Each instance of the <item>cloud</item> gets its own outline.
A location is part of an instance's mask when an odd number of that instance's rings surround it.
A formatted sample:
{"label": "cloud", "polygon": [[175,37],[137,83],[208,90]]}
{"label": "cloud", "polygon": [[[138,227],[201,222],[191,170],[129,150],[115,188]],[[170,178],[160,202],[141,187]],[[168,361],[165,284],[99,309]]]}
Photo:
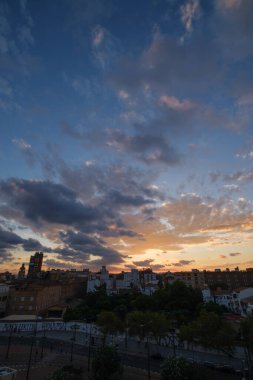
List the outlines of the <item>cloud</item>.
{"label": "cloud", "polygon": [[192,101],[186,99],[181,101],[175,97],[174,96],[170,96],[164,95],[160,97],[160,103],[166,105],[166,106],[175,110],[182,111],[188,110],[192,108],[196,107],[196,103],[195,105]]}
{"label": "cloud", "polygon": [[92,31],[91,44],[92,42],[93,53],[95,60],[99,65],[103,69],[108,69],[119,55],[120,47],[121,46],[116,38],[110,32],[110,31],[98,24]]}
{"label": "cloud", "polygon": [[216,42],[223,50],[223,55],[228,59],[232,59],[238,61],[246,58],[252,55],[252,50],[251,43],[253,35],[252,15],[253,11],[253,4],[251,0],[220,0],[222,1],[217,0],[216,3],[217,12],[213,20],[213,27],[216,32]]}
{"label": "cloud", "polygon": [[222,10],[227,11],[227,10],[231,10],[240,6],[242,1],[243,0],[220,0],[216,1],[217,6]]}
{"label": "cloud", "polygon": [[154,271],[158,270],[158,271],[162,269],[165,269],[166,266],[161,264],[152,264],[151,266]]}
{"label": "cloud", "polygon": [[12,142],[19,148],[25,159],[28,165],[29,166],[31,167],[35,165],[38,159],[38,157],[33,150],[31,145],[23,139],[22,138],[20,139],[13,139]]}
{"label": "cloud", "polygon": [[98,25],[93,29],[92,34],[92,43],[93,47],[98,47],[102,43],[104,39],[106,34],[106,30],[99,25]]}
{"label": "cloud", "polygon": [[159,136],[156,134],[147,134],[130,136],[119,130],[108,130],[107,144],[111,147],[117,149],[117,151],[121,151],[134,154],[136,158],[148,164],[155,164],[160,163],[172,165],[178,164],[181,160],[181,156],[172,145],[168,140],[167,142],[165,136]]}
{"label": "cloud", "polygon": [[107,196],[108,201],[109,201],[114,204],[115,207],[119,206],[134,207],[138,207],[154,203],[154,200],[145,198],[143,196],[139,195],[127,195],[115,190],[109,191],[109,192]]}
{"label": "cloud", "polygon": [[139,267],[149,267],[154,260],[152,259],[145,259],[147,260],[133,261],[133,264]]}
{"label": "cloud", "polygon": [[[59,253],[58,258],[62,260],[67,260],[76,262],[80,263],[85,262],[89,262],[89,265],[106,265],[118,263],[122,263],[124,261],[121,255],[115,250],[108,247],[104,241],[100,239],[95,237],[89,236],[80,232],[76,232],[69,230],[64,232],[60,232],[60,238],[66,247],[62,249],[56,249],[55,252]],[[95,256],[100,258],[95,259],[91,259],[91,256]]]}
{"label": "cloud", "polygon": [[248,169],[250,170],[241,170],[231,174],[225,174],[223,177],[224,180],[227,181],[232,181],[245,182],[249,182],[253,181],[253,169]]}
{"label": "cloud", "polygon": [[22,243],[23,248],[26,252],[35,251],[42,251],[47,253],[51,253],[52,251],[52,249],[44,246],[37,240],[32,238],[27,238],[29,239],[23,239],[23,245]]}
{"label": "cloud", "polygon": [[223,67],[218,63],[221,52],[216,50],[216,54],[212,54],[215,48],[211,41],[207,41],[203,35],[197,34],[191,42],[191,44],[179,44],[176,38],[160,33],[156,31],[153,35],[150,45],[138,56],[130,59],[129,56],[123,56],[116,65],[108,79],[117,92],[124,91],[131,95],[138,94],[144,96],[146,87],[152,91],[156,91],[162,95],[170,89],[170,93],[174,95],[180,93],[190,97],[192,87],[198,83],[198,94],[202,93],[203,89],[208,90],[207,85],[210,91],[210,83],[208,73],[212,75],[212,85],[220,79],[224,73]]}
{"label": "cloud", "polygon": [[71,269],[76,267],[80,267],[81,265],[81,263],[73,263],[75,264],[68,263],[61,261],[53,259],[47,259],[43,261],[43,264],[46,265],[51,268],[67,269]]}
{"label": "cloud", "polygon": [[4,263],[6,261],[13,261],[14,259],[13,252],[18,248],[22,249],[27,252],[39,250],[45,252],[51,252],[51,249],[44,246],[38,241],[32,238],[24,239],[15,233],[9,230],[7,230],[0,226],[0,263]]}
{"label": "cloud", "polygon": [[232,252],[234,253],[229,253],[229,256],[234,257],[241,255],[241,253],[237,252]]}
{"label": "cloud", "polygon": [[[123,258],[121,254],[108,246],[106,242],[93,234],[101,234],[106,237],[118,237],[122,236],[135,237],[142,236],[128,229],[124,224],[110,208],[109,205],[103,206],[101,203],[96,206],[88,206],[79,200],[75,192],[60,184],[54,184],[48,181],[33,181],[17,179],[11,179],[9,180],[0,182],[0,193],[5,205],[0,208],[1,213],[7,217],[15,214],[15,219],[20,221],[23,225],[27,225],[34,229],[35,227],[46,234],[48,233],[48,238],[52,238],[51,234],[54,230],[54,239],[59,244],[55,249],[44,247],[37,241],[33,239],[22,240],[20,237],[17,244],[21,244],[26,251],[40,250],[47,252],[57,254],[58,259],[66,261],[87,262],[94,256],[94,259],[89,263],[96,265],[119,263],[123,262]],[[147,204],[148,201],[141,197],[128,196],[115,192],[111,196],[115,198],[111,200],[111,204],[137,207]],[[75,230],[70,230],[71,225]]]}
{"label": "cloud", "polygon": [[189,265],[194,262],[196,261],[194,260],[179,260],[178,262],[170,264],[173,266],[177,267],[181,267]]}
{"label": "cloud", "polygon": [[181,20],[185,28],[187,33],[191,33],[193,29],[193,21],[197,19],[199,17],[200,13],[199,0],[190,0],[190,1],[184,4],[180,7],[181,15]]}

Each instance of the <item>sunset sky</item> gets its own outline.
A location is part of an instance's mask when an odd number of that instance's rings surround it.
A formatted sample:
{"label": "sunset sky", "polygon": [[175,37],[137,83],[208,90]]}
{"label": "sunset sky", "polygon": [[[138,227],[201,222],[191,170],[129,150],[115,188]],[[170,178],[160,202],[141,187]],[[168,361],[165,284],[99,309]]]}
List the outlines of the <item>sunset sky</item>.
{"label": "sunset sky", "polygon": [[28,264],[30,255],[39,250],[45,253],[43,268],[88,268],[95,270],[106,264],[112,272],[150,266],[155,271],[178,271],[199,268],[253,267],[253,0],[247,0],[17,0],[0,0],[0,272],[7,270],[17,272],[22,262]]}

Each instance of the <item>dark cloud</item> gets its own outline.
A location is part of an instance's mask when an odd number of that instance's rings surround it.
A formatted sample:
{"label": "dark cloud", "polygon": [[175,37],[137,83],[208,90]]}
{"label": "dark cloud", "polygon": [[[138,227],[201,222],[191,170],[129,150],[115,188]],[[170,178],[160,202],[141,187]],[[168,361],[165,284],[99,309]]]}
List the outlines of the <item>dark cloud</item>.
{"label": "dark cloud", "polygon": [[[0,209],[1,213],[7,217],[13,214],[20,223],[27,224],[32,228],[44,229],[51,225],[73,226],[77,229],[89,234],[97,232],[105,236],[127,236],[132,237],[141,236],[128,228],[120,218],[119,213],[122,207],[138,207],[154,202],[143,195],[137,195],[138,185],[129,177],[129,186],[127,195],[117,190],[110,191],[105,177],[103,182],[96,184],[97,193],[101,188],[100,195],[92,199],[88,196],[84,203],[81,199],[83,194],[78,194],[73,190],[61,184],[55,184],[49,181],[33,181],[18,179],[11,179],[0,182],[0,193],[3,200],[5,200],[5,205]],[[151,195],[153,190],[144,188],[142,192]],[[130,194],[129,190],[133,189],[136,186],[134,193]]]}
{"label": "dark cloud", "polygon": [[11,261],[15,258],[13,256],[9,251],[17,246],[22,244],[22,240],[19,236],[12,232],[4,230],[0,227],[0,263],[9,262],[7,261]]}
{"label": "dark cloud", "polygon": [[239,252],[232,252],[234,253],[229,253],[229,256],[233,257],[241,255],[241,253]]}
{"label": "dark cloud", "polygon": [[90,236],[86,234],[80,232],[76,232],[69,230],[65,232],[60,232],[60,239],[64,244],[64,248],[58,248],[53,251],[58,253],[58,258],[62,260],[70,261],[87,264],[90,259],[89,265],[94,263],[92,259],[91,255],[101,257],[95,260],[96,264],[103,263],[108,264],[119,263],[123,262],[123,258],[117,251],[107,247],[105,241],[99,238]]}
{"label": "dark cloud", "polygon": [[140,207],[145,205],[154,203],[155,202],[151,199],[147,199],[143,197],[140,195],[130,195],[123,194],[118,191],[114,190],[115,191],[110,191],[108,195],[108,201],[117,207],[120,206]]}
{"label": "dark cloud", "polygon": [[119,150],[134,154],[136,158],[148,164],[155,163],[161,163],[168,164],[172,165],[177,164],[181,161],[181,156],[171,144],[170,142],[166,141],[165,136],[161,136],[154,134],[147,134],[130,136],[121,131],[117,130],[111,130],[108,135],[107,142],[108,145],[114,147]]}
{"label": "dark cloud", "polygon": [[22,245],[24,250],[28,252],[33,251],[39,251],[48,252],[48,253],[52,252],[52,249],[44,246],[37,240],[32,238],[30,238],[26,240],[23,240],[23,244]]}
{"label": "dark cloud", "polygon": [[30,239],[24,239],[15,233],[11,231],[4,229],[0,226],[0,262],[8,261],[12,261],[13,257],[12,252],[13,251],[17,248],[21,248],[25,251],[29,252],[32,251],[36,251],[38,250],[46,252],[51,252],[51,249],[43,246],[41,243],[34,239],[28,238]]}
{"label": "dark cloud", "polygon": [[210,82],[207,73],[212,73],[213,77],[213,86],[222,73],[223,69],[219,62],[219,56],[216,54],[212,54],[214,47],[210,40],[207,44],[206,36],[202,35],[196,33],[192,38],[191,43],[179,44],[176,38],[156,33],[155,33],[152,41],[149,47],[143,51],[141,55],[134,59],[127,57],[123,57],[111,75],[109,79],[113,86],[131,93],[142,90],[143,91],[147,85],[154,89],[164,90],[169,87],[171,92],[178,93],[183,87],[186,93],[198,82],[199,91],[204,87],[206,88],[207,84],[210,86]]}
{"label": "dark cloud", "polygon": [[158,270],[165,269],[166,265],[158,264],[152,264],[151,266],[152,270],[155,270],[153,271]]}
{"label": "dark cloud", "polygon": [[186,266],[196,261],[194,260],[179,260],[178,262],[170,264],[173,266],[178,267]]}
{"label": "dark cloud", "polygon": [[[8,204],[8,208],[18,211],[24,219],[38,225],[45,223],[50,223],[72,225],[82,225],[84,226],[97,220],[101,217],[99,210],[93,207],[84,205],[84,204],[77,200],[77,194],[73,191],[60,184],[54,184],[48,181],[39,181],[16,179],[8,179],[10,180],[0,182],[0,193],[2,197]],[[2,207],[2,212],[4,211]]]}
{"label": "dark cloud", "polygon": [[75,266],[79,266],[80,264],[73,265],[68,263],[67,263],[52,259],[46,259],[48,260],[44,260],[44,265],[46,265],[51,268],[55,268],[68,269],[74,268]]}
{"label": "dark cloud", "polygon": [[133,261],[133,264],[139,267],[147,267],[151,265],[151,263],[155,260],[151,259],[145,259],[147,260]]}

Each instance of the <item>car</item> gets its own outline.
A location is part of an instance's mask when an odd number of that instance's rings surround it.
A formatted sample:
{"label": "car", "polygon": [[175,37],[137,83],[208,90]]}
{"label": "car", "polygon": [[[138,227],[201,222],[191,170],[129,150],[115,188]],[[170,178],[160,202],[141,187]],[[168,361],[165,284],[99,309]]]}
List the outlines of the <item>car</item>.
{"label": "car", "polygon": [[216,369],[217,368],[217,364],[213,362],[210,362],[206,361],[202,364],[205,366],[212,369]]}
{"label": "car", "polygon": [[221,365],[217,367],[217,371],[218,370],[222,372],[229,373],[235,373],[235,369],[230,365]]}

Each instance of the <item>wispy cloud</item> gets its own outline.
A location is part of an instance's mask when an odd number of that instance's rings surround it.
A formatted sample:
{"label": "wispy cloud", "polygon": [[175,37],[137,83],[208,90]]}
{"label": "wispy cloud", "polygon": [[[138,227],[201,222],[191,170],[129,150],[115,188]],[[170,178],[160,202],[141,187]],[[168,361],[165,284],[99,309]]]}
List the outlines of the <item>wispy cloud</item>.
{"label": "wispy cloud", "polygon": [[199,0],[189,0],[191,1],[187,2],[181,6],[180,11],[181,9],[181,19],[187,33],[191,33],[193,29],[193,22],[199,17],[200,13],[200,11]]}

